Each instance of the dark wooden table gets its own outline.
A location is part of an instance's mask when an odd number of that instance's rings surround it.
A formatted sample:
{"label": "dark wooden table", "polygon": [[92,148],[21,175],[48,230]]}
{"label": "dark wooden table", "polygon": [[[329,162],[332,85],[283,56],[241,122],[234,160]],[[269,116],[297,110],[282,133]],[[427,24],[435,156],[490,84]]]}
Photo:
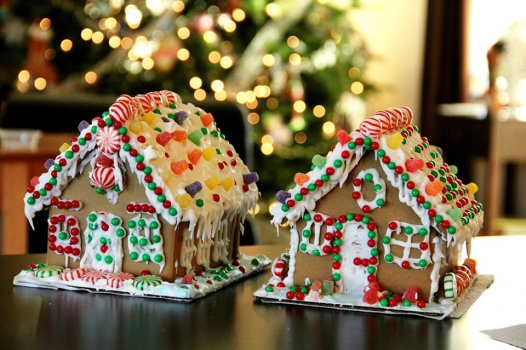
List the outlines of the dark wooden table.
{"label": "dark wooden table", "polygon": [[[526,236],[482,237],[475,240],[473,251],[478,259],[480,273],[495,275],[495,282],[461,319],[438,321],[409,316],[389,316],[307,308],[264,305],[253,300],[252,293],[269,279],[271,273],[268,269],[263,273],[191,303],[183,303],[77,292],[58,291],[12,286],[12,278],[30,263],[44,262],[44,255],[0,256],[0,349],[168,349],[296,349],[303,348],[326,349],[350,348],[357,349],[505,349],[511,346],[496,341],[481,333],[481,330],[506,327],[526,321],[526,305],[522,300],[522,292],[526,286],[523,272],[517,269],[521,264],[522,251],[526,245]],[[264,253],[272,259],[284,250],[284,246],[252,246],[243,248],[245,254]]]}

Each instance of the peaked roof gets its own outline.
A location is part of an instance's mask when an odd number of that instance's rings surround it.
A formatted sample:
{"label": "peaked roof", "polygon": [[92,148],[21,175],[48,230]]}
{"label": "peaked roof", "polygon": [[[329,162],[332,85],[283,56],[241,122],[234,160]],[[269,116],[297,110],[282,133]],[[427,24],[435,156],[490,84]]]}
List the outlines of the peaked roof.
{"label": "peaked roof", "polygon": [[[373,151],[389,182],[400,191],[400,201],[411,207],[422,220],[423,225],[435,227],[441,234],[442,239],[447,240],[448,244],[461,244],[468,238],[476,235],[482,226],[483,220],[482,204],[477,202],[474,197],[477,187],[473,182],[465,186],[456,175],[457,169],[445,163],[437,147],[430,145],[427,138],[420,136],[417,126],[411,126],[412,112],[408,107],[377,112],[371,117],[365,119],[357,130],[349,134],[342,130],[337,135],[339,141],[325,157],[317,155],[313,159],[312,170],[305,174],[296,174],[295,179],[296,184],[291,190],[278,192],[276,198],[282,205],[274,206],[271,210],[274,217],[272,222],[278,226],[286,217],[289,222],[295,222],[304,216],[305,211],[313,211],[317,201],[338,185],[342,186],[350,173],[367,151]],[[370,208],[362,208],[366,214]]]}
{"label": "peaked roof", "polygon": [[126,162],[144,188],[151,205],[171,224],[177,224],[182,221],[190,221],[190,231],[201,219],[200,231],[213,232],[225,211],[244,216],[256,203],[259,194],[255,183],[258,179],[257,174],[249,171],[225,137],[216,126],[212,115],[191,104],[183,104],[179,96],[172,92],[164,90],[134,97],[122,94],[109,109],[90,123],[84,121],[79,124],[80,136],[71,138],[71,145],[65,144],[60,148],[61,153],[53,160],[48,160],[45,165],[48,170],[38,177],[38,181],[33,180],[24,198],[26,215],[31,224],[35,213],[52,204],[52,199],[60,196],[68,183],[90,163],[94,169],[90,174],[91,183],[99,193],[105,193],[110,201],[116,202],[120,191],[124,189],[124,179],[119,172],[110,169],[122,168],[122,162]]}

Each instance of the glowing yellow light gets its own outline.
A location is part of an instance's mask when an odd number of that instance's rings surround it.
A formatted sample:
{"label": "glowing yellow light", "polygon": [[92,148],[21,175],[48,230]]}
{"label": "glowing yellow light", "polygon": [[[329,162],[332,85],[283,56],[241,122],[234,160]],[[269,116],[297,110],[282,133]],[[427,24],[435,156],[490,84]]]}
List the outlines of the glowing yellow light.
{"label": "glowing yellow light", "polygon": [[287,45],[292,48],[296,48],[299,44],[299,39],[295,36],[291,36],[287,38]]}
{"label": "glowing yellow light", "polygon": [[190,52],[185,48],[181,48],[177,53],[177,55],[178,59],[182,61],[186,61],[190,56]]}
{"label": "glowing yellow light", "polygon": [[238,8],[239,9],[235,9],[232,13],[232,16],[235,21],[240,22],[244,20],[246,16],[244,11],[243,10]]}
{"label": "glowing yellow light", "polygon": [[259,85],[255,87],[254,90],[255,93],[258,98],[262,98],[265,97],[266,91],[265,87],[261,85]]}
{"label": "glowing yellow light", "polygon": [[273,144],[274,142],[274,140],[272,136],[267,134],[263,136],[261,140],[262,143],[268,143]]}
{"label": "glowing yellow light", "polygon": [[279,103],[277,99],[273,98],[269,98],[266,103],[267,107],[268,108],[272,110],[276,109],[279,105]]}
{"label": "glowing yellow light", "polygon": [[18,81],[16,85],[17,85],[17,89],[22,93],[23,93],[27,92],[29,88],[29,85],[26,81],[26,83]]}
{"label": "glowing yellow light", "polygon": [[211,31],[206,31],[203,35],[203,39],[205,42],[210,44],[216,42],[217,38],[217,36],[215,32]]}
{"label": "glowing yellow light", "polygon": [[362,93],[364,89],[364,87],[362,83],[357,81],[351,84],[350,89],[352,93],[358,95]]}
{"label": "glowing yellow light", "polygon": [[130,50],[127,55],[129,59],[133,61],[137,61],[139,58],[140,57],[136,54],[135,50]]}
{"label": "glowing yellow light", "polygon": [[246,94],[246,101],[248,102],[252,102],[256,100],[256,96],[254,92],[252,91],[247,91]]}
{"label": "glowing yellow light", "polygon": [[260,208],[259,204],[256,204],[255,210],[252,209],[252,208],[248,210],[248,214],[249,213],[252,215],[256,215],[260,212]]}
{"label": "glowing yellow light", "polygon": [[63,51],[66,52],[70,51],[72,49],[73,43],[70,39],[66,39],[61,42],[60,46]]}
{"label": "glowing yellow light", "polygon": [[125,9],[125,20],[128,25],[131,29],[135,29],[139,27],[141,23],[142,19],[142,12],[134,5],[127,5]]}
{"label": "glowing yellow light", "polygon": [[112,36],[109,40],[109,46],[114,49],[118,48],[121,44],[121,39],[117,36]]}
{"label": "glowing yellow light", "polygon": [[220,65],[223,69],[227,69],[232,67],[234,62],[231,56],[223,56],[220,61]]}
{"label": "glowing yellow light", "polygon": [[211,51],[208,57],[208,58],[211,63],[215,64],[219,62],[220,62],[221,57],[220,53],[216,51]]}
{"label": "glowing yellow light", "polygon": [[163,0],[146,0],[146,6],[151,12],[154,16],[158,16],[162,14],[163,13],[165,9],[165,5]]}
{"label": "glowing yellow light", "polygon": [[19,72],[18,76],[18,80],[23,83],[25,83],[29,80],[30,76],[30,75],[29,71],[25,70],[23,70]]}
{"label": "glowing yellow light", "polygon": [[93,32],[90,28],[86,28],[81,31],[81,37],[84,41],[88,41],[91,40],[93,33]]}
{"label": "glowing yellow light", "polygon": [[302,132],[297,132],[294,137],[295,142],[299,144],[302,144],[306,142],[307,138],[306,134]]}
{"label": "glowing yellow light", "polygon": [[324,116],[326,112],[325,108],[321,105],[318,105],[313,108],[313,113],[315,117],[320,118]]}
{"label": "glowing yellow light", "polygon": [[333,122],[329,121],[328,121],[324,123],[322,127],[323,134],[330,137],[334,135],[336,128],[335,124]]}
{"label": "glowing yellow light", "polygon": [[269,17],[273,18],[281,16],[282,12],[281,13],[281,9],[277,4],[273,3],[271,3],[266,5],[265,10],[266,13]]}
{"label": "glowing yellow light", "polygon": [[46,30],[50,28],[51,24],[51,20],[48,18],[44,18],[40,21],[39,25],[42,30]]}
{"label": "glowing yellow light", "polygon": [[99,44],[103,41],[104,37],[104,34],[102,32],[98,31],[96,32],[94,32],[91,39],[92,39],[93,43],[98,44]]}
{"label": "glowing yellow light", "polygon": [[274,152],[274,148],[272,144],[268,143],[263,143],[261,147],[261,150],[264,155],[270,155]]}
{"label": "glowing yellow light", "polygon": [[47,60],[51,60],[55,58],[56,54],[55,50],[53,49],[47,49],[44,54],[44,56]]}
{"label": "glowing yellow light", "polygon": [[132,39],[128,37],[125,37],[121,39],[121,47],[124,49],[128,49],[132,47],[133,43]]}
{"label": "glowing yellow light", "polygon": [[103,30],[107,29],[105,23],[105,19],[103,18],[104,19],[100,19],[98,24],[100,29]]}
{"label": "glowing yellow light", "polygon": [[257,108],[258,104],[257,100],[253,100],[255,101],[247,101],[246,103],[246,107],[252,110]]}
{"label": "glowing yellow light", "polygon": [[223,101],[226,100],[227,96],[227,93],[223,90],[218,90],[220,91],[216,91],[214,94],[215,99],[219,101]]}
{"label": "glowing yellow light", "polygon": [[47,83],[46,79],[40,77],[36,79],[35,78],[34,84],[35,88],[40,91],[45,89],[47,84]]}
{"label": "glowing yellow light", "polygon": [[199,89],[194,92],[194,97],[197,101],[201,101],[205,99],[207,94],[206,95],[206,91],[202,89]]}
{"label": "glowing yellow light", "polygon": [[211,89],[214,91],[219,91],[224,89],[224,85],[223,81],[219,80],[213,80],[211,84]]}
{"label": "glowing yellow light", "polygon": [[224,27],[225,31],[230,33],[235,31],[237,26],[235,22],[233,21],[228,21],[225,25]]}
{"label": "glowing yellow light", "polygon": [[247,119],[250,124],[254,125],[258,123],[260,119],[259,115],[256,113],[253,112],[248,114]]}
{"label": "glowing yellow light", "polygon": [[154,63],[155,64],[153,59],[148,57],[148,58],[143,59],[142,63],[142,67],[146,70],[150,70],[154,67]]}
{"label": "glowing yellow light", "polygon": [[350,78],[352,79],[356,79],[360,77],[361,73],[360,69],[356,67],[354,67],[350,69],[348,73]]}
{"label": "glowing yellow light", "polygon": [[190,30],[186,27],[182,27],[178,29],[177,34],[180,39],[185,40],[190,36]]}
{"label": "glowing yellow light", "polygon": [[183,1],[178,1],[180,0],[176,1],[172,4],[172,9],[176,12],[178,13],[183,11],[185,7],[185,5]]}
{"label": "glowing yellow light", "polygon": [[294,102],[293,107],[294,111],[299,112],[297,113],[302,113],[306,110],[306,106],[305,102],[301,100],[298,100]]}
{"label": "glowing yellow light", "polygon": [[289,126],[293,131],[300,131],[304,129],[307,125],[305,120],[302,115],[295,114],[291,119]]}
{"label": "glowing yellow light", "polygon": [[322,4],[326,4],[328,0],[317,0],[318,3]]}
{"label": "glowing yellow light", "polygon": [[301,56],[299,54],[295,53],[294,53],[289,56],[289,63],[292,65],[299,65],[301,62]]}
{"label": "glowing yellow light", "polygon": [[269,54],[265,54],[262,59],[263,64],[268,67],[270,67],[274,65],[275,61],[275,59],[273,55]]}
{"label": "glowing yellow light", "polygon": [[85,77],[85,81],[89,84],[93,84],[97,81],[98,77],[96,73],[92,71],[90,71],[86,73],[84,79]]}
{"label": "glowing yellow light", "polygon": [[336,44],[340,43],[342,36],[342,31],[338,28],[335,28],[331,29],[331,35],[334,40],[334,41]]}
{"label": "glowing yellow light", "polygon": [[236,101],[240,104],[245,104],[247,100],[246,97],[246,93],[241,91],[236,94]]}
{"label": "glowing yellow light", "polygon": [[118,23],[116,19],[112,17],[110,17],[105,20],[105,24],[106,28],[110,30],[114,29],[117,25],[117,23]]}
{"label": "glowing yellow light", "polygon": [[192,77],[189,82],[190,87],[194,89],[199,89],[202,85],[202,80],[198,77]]}

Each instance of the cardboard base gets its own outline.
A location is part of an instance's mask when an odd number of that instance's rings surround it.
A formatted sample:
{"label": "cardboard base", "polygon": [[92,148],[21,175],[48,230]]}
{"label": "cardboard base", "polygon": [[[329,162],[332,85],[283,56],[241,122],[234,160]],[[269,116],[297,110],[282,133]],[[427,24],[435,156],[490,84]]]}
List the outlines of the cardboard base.
{"label": "cardboard base", "polygon": [[[262,301],[263,303],[272,304],[295,305],[338,310],[395,315],[412,315],[434,319],[441,320],[447,317],[456,318],[460,318],[480,295],[485,290],[493,283],[493,276],[489,275],[482,275],[477,277],[466,293],[457,298],[454,303],[449,301],[443,304],[431,303],[426,304],[425,308],[421,309],[414,305],[410,307],[405,307],[400,304],[394,307],[384,307],[378,304],[372,305],[367,304],[362,301],[360,296],[351,296],[335,294],[331,297],[324,296],[321,301],[291,300],[287,299],[285,295],[289,288],[274,288],[275,291],[270,293],[266,291],[264,286],[254,293],[254,297]],[[461,314],[456,310],[462,310]]]}
{"label": "cardboard base", "polygon": [[[202,276],[196,276],[192,284],[182,284],[182,279],[179,279],[172,283],[168,282],[163,282],[159,285],[142,291],[134,287],[132,279],[122,283],[120,288],[112,288],[106,284],[106,280],[99,280],[95,285],[89,282],[79,279],[71,281],[63,281],[57,276],[42,278],[36,277],[32,271],[23,270],[21,273],[14,277],[13,284],[19,286],[49,289],[60,290],[77,291],[149,298],[157,298],[171,300],[181,302],[189,302],[198,299],[229,285],[247,278],[261,271],[270,264],[270,260],[265,255],[245,256],[238,259],[239,265],[227,273],[227,278],[222,277],[216,273],[203,273]],[[253,259],[258,259],[258,265],[251,264]],[[243,267],[246,272],[242,272],[238,267]]]}

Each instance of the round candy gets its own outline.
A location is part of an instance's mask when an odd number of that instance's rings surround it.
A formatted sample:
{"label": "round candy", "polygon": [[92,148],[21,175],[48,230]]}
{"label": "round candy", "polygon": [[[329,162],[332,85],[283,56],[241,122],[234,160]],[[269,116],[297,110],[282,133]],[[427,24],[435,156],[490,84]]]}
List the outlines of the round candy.
{"label": "round candy", "polygon": [[141,275],[134,279],[133,286],[137,289],[143,291],[147,291],[157,286],[161,285],[162,281],[161,277],[153,275]]}
{"label": "round candy", "polygon": [[67,269],[63,272],[60,275],[60,279],[64,281],[71,281],[82,278],[88,271],[87,269],[82,268],[78,268],[76,269]]}
{"label": "round candy", "polygon": [[121,138],[119,132],[115,128],[106,126],[107,127],[100,128],[97,134],[96,139],[96,143],[100,150],[106,153],[112,154],[119,150],[120,146]]}
{"label": "round candy", "polygon": [[49,266],[43,266],[38,268],[34,270],[34,275],[39,278],[44,278],[57,276],[61,274],[65,268],[61,266],[51,265]]}
{"label": "round candy", "polygon": [[124,272],[119,272],[115,273],[110,273],[107,278],[108,280],[108,285],[112,288],[118,289],[121,287],[122,283],[129,280],[133,281],[135,278],[132,274]]}
{"label": "round candy", "polygon": [[109,113],[111,117],[115,120],[120,122],[123,123],[127,121],[131,118],[132,114],[132,108],[130,104],[130,102],[126,102],[125,98],[121,98],[128,95],[122,95],[109,109]]}
{"label": "round candy", "polygon": [[91,179],[90,183],[97,188],[105,190],[110,189],[115,185],[115,176],[114,169],[110,167],[99,167],[94,170],[91,174]]}
{"label": "round candy", "polygon": [[110,273],[109,271],[105,270],[91,270],[86,273],[82,278],[83,281],[96,285],[98,281],[107,279]]}

